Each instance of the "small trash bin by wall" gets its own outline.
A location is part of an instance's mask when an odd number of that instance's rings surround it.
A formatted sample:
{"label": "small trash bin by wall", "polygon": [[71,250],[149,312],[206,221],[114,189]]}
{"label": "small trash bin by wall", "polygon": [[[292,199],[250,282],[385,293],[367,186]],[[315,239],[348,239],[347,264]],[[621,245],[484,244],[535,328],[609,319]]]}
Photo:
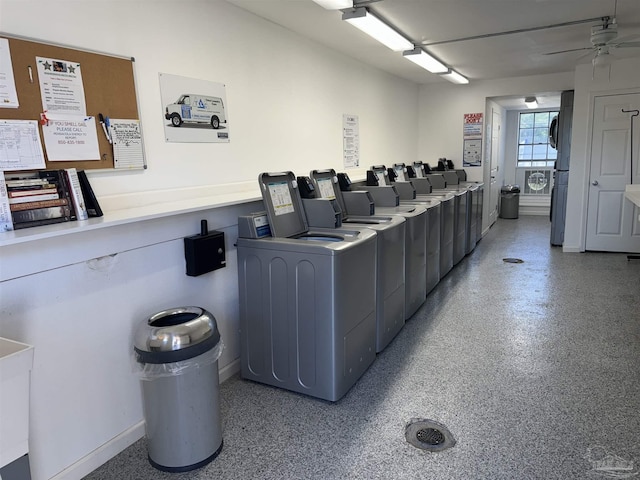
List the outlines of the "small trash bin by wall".
{"label": "small trash bin by wall", "polygon": [[200,307],[179,307],[154,314],[139,325],[134,338],[134,354],[136,371],[141,380],[149,462],[157,469],[170,472],[183,472],[202,467],[213,460],[219,453],[223,446],[220,411],[218,362],[223,346],[214,316]]}
{"label": "small trash bin by wall", "polygon": [[507,219],[517,219],[519,215],[519,205],[520,187],[517,185],[506,185],[501,188],[500,209],[500,217]]}

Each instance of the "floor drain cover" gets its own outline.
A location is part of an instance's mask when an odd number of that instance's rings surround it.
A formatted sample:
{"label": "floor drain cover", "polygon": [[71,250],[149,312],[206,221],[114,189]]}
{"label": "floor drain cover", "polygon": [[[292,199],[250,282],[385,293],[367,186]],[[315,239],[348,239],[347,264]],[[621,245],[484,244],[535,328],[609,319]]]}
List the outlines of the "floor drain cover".
{"label": "floor drain cover", "polygon": [[407,425],[405,431],[405,437],[408,443],[418,448],[429,451],[438,452],[454,446],[456,442],[453,436],[444,425],[431,420],[421,419],[412,419]]}
{"label": "floor drain cover", "polygon": [[521,259],[515,258],[505,258],[504,257],[503,262],[508,263],[513,263],[520,264],[518,263],[523,263],[525,262]]}

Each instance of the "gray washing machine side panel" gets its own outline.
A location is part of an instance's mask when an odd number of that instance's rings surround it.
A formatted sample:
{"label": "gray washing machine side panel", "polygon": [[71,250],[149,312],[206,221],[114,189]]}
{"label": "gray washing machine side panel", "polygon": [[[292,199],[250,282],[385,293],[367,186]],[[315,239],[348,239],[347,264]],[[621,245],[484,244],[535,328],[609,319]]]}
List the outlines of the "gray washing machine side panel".
{"label": "gray washing machine side panel", "polygon": [[465,252],[467,255],[471,253],[475,247],[477,242],[477,216],[478,194],[478,185],[468,185],[470,208],[467,209],[466,247]]}
{"label": "gray washing machine side panel", "polygon": [[439,201],[438,204],[429,209],[428,230],[427,259],[426,291],[427,296],[440,281],[440,259],[441,255],[440,251],[441,247],[440,243],[441,239],[441,215],[442,205]]}
{"label": "gray washing machine side panel", "polygon": [[[415,204],[413,211],[409,212],[389,207],[375,208],[382,215],[388,214],[402,216],[406,219],[405,244],[405,320],[410,318],[426,300],[427,253],[427,238],[428,212],[425,207]],[[404,209],[411,208],[404,205]]]}
{"label": "gray washing machine side panel", "polygon": [[441,201],[440,222],[440,266],[439,279],[443,278],[453,269],[455,223],[456,219],[456,205],[455,196],[450,193],[445,192],[438,194],[416,195],[416,201],[432,199]]}
{"label": "gray washing machine side panel", "polygon": [[238,260],[240,308],[241,374],[245,378],[335,402],[347,392],[375,359],[375,273],[376,243],[374,235],[362,241],[358,247],[345,250],[336,255],[326,255],[318,252],[324,248],[311,245],[304,251],[275,250],[263,240],[238,239]]}
{"label": "gray washing machine side panel", "polygon": [[[424,196],[419,200],[401,200],[401,205],[413,205],[422,206],[427,209],[428,218],[427,233],[427,252],[426,291],[427,295],[439,282],[441,277],[441,264],[448,265],[450,262],[452,268],[453,262],[453,218],[449,219],[450,233],[450,238],[446,236],[442,224],[446,221],[441,212],[443,211],[442,201],[446,201],[453,202],[453,196],[438,196],[434,195],[430,197]],[[448,240],[447,244],[441,243]]]}
{"label": "gray washing machine side panel", "polygon": [[484,190],[484,184],[479,184],[478,202],[477,219],[477,226],[476,243],[480,241],[482,237],[483,219],[483,212]]}
{"label": "gray washing machine side panel", "polygon": [[347,219],[343,226],[347,228],[351,227],[372,229],[377,233],[376,291],[377,328],[377,352],[382,351],[404,326],[405,316],[404,300],[405,296],[405,248],[406,222],[404,218],[389,215],[387,222],[378,224],[360,223]]}
{"label": "gray washing machine side panel", "polygon": [[467,219],[468,211],[471,207],[469,192],[466,188],[460,188],[453,186],[452,188],[438,189],[433,189],[433,194],[446,193],[453,194],[455,198],[454,215],[454,227],[453,266],[457,265],[464,257],[466,253],[466,244],[467,240],[466,231]]}

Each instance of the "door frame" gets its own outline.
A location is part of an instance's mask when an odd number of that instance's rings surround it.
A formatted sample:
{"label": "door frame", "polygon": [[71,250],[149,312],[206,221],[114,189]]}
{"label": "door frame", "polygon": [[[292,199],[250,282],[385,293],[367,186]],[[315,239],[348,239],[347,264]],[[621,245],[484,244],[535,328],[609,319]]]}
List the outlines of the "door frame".
{"label": "door frame", "polygon": [[[640,94],[640,89],[635,88],[590,91],[588,95],[587,135],[584,153],[585,158],[582,171],[583,175],[582,178],[577,178],[576,173],[578,169],[574,164],[573,157],[570,165],[569,190],[569,195],[568,202],[570,202],[571,194],[576,191],[575,188],[579,188],[581,193],[580,226],[580,252],[586,252],[587,225],[589,193],[590,189],[589,184],[591,176],[591,163],[593,142],[594,124],[595,101],[596,97],[632,94]],[[563,252],[575,252],[575,250],[563,247]],[[577,181],[581,183],[579,187],[574,186]],[[576,132],[575,128],[572,137],[572,142]],[[574,101],[574,116],[575,114],[575,99]],[[570,174],[574,168],[573,175]]]}

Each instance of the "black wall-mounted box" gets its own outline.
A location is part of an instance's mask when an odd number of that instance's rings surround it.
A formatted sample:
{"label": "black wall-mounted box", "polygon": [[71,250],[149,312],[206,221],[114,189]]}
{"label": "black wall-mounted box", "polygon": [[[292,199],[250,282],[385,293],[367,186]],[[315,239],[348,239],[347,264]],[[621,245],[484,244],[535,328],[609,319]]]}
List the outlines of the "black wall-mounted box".
{"label": "black wall-mounted box", "polygon": [[224,233],[217,231],[207,232],[206,220],[203,220],[200,234],[184,238],[184,243],[186,266],[186,274],[189,276],[198,276],[226,266]]}

